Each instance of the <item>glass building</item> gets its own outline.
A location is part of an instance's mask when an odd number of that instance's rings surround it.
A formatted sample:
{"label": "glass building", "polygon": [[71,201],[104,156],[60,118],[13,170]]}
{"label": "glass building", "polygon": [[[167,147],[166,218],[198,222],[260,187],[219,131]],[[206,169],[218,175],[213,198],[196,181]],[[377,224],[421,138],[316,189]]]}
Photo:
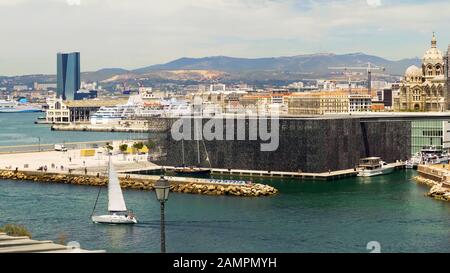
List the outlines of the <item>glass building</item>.
{"label": "glass building", "polygon": [[444,139],[444,121],[432,120],[426,121],[415,121],[411,122],[412,127],[411,134],[411,154],[413,155],[421,151],[424,147],[429,146],[433,146],[439,149],[443,149]]}
{"label": "glass building", "polygon": [[75,94],[80,88],[81,81],[80,80],[80,52],[75,52],[71,53],[57,53],[57,95],[65,100],[74,100]]}

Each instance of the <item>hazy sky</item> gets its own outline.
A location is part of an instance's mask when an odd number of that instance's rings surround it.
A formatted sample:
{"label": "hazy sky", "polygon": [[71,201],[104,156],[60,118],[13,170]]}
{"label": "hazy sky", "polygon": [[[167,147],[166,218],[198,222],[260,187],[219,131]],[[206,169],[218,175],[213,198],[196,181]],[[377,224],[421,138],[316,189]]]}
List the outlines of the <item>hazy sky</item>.
{"label": "hazy sky", "polygon": [[82,72],[108,67],[120,67],[130,69],[169,61],[181,57],[198,57],[222,55],[240,57],[258,57],[287,56],[323,52],[343,53],[358,52],[373,54],[392,59],[397,59],[421,56],[428,47],[432,32],[436,31],[440,49],[445,50],[450,42],[450,0],[421,1],[415,0],[125,0],[0,0],[0,75],[9,75],[43,73],[55,73],[56,53],[60,51],[81,51]]}

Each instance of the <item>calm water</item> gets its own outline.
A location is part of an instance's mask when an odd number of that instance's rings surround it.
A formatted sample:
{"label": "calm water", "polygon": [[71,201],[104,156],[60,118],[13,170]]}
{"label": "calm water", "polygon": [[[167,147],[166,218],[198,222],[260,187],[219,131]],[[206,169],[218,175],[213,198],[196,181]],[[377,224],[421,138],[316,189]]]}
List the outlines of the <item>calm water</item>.
{"label": "calm water", "polygon": [[[218,197],[171,193],[166,209],[167,227],[167,249],[172,252],[367,252],[366,245],[369,241],[379,241],[383,252],[450,252],[450,203],[440,202],[424,196],[428,189],[411,181],[414,171],[399,171],[391,175],[366,179],[355,178],[331,182],[308,182],[272,180],[261,181],[275,186],[281,191],[278,196],[263,198],[252,198]],[[154,192],[124,191],[128,206],[140,217],[141,223],[134,226],[115,226],[95,225],[90,222],[90,215],[98,190],[92,187],[42,184],[29,182],[0,181],[0,224],[9,223],[23,224],[30,229],[35,238],[57,240],[60,234],[64,234],[68,239],[80,242],[81,246],[88,249],[103,249],[113,252],[159,252],[159,204],[155,201]],[[106,192],[102,191],[97,210],[100,213],[106,211]],[[59,133],[41,131],[52,139]],[[27,136],[26,125],[18,125]],[[34,128],[34,124],[27,127]]]}
{"label": "calm water", "polygon": [[44,113],[18,113],[8,114],[0,113],[0,146],[25,145],[31,145],[39,143],[38,137],[41,137],[41,144],[50,144],[68,142],[95,141],[103,140],[124,139],[146,138],[146,135],[138,133],[119,133],[97,132],[80,132],[66,131],[52,132],[50,129],[50,125],[35,125],[34,122],[39,116],[44,116]]}

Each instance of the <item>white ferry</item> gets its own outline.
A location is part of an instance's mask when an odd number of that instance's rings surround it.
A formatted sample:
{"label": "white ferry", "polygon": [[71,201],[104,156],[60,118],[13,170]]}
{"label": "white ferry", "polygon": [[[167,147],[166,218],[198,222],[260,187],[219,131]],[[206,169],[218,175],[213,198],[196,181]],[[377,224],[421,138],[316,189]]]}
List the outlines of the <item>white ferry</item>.
{"label": "white ferry", "polygon": [[9,100],[0,100],[0,113],[14,113],[35,112],[42,112],[42,108],[38,106],[29,105],[28,103],[23,103],[15,101]]}
{"label": "white ferry", "polygon": [[358,176],[363,177],[368,177],[381,175],[388,174],[393,172],[395,167],[393,166],[388,165],[386,162],[382,161],[380,157],[368,157],[370,158],[365,158],[360,160],[360,164],[359,165],[360,171],[358,172]]}
{"label": "white ferry", "polygon": [[136,115],[136,109],[142,107],[142,99],[138,96],[131,96],[128,101],[127,104],[114,106],[102,106],[98,111],[91,115],[90,120],[92,125],[100,125],[113,124],[125,119],[130,118]]}

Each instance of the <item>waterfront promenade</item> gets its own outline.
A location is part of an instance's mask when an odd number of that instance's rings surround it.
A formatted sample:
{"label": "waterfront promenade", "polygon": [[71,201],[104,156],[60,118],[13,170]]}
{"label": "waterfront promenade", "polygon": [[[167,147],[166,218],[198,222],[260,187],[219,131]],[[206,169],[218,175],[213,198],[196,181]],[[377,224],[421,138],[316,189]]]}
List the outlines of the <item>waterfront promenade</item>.
{"label": "waterfront promenade", "polygon": [[[97,172],[105,172],[107,164],[109,159],[108,155],[98,153],[94,156],[90,157],[85,157],[81,156],[81,149],[76,149],[65,152],[55,151],[29,152],[25,153],[0,154],[0,169],[9,170],[30,171],[37,171],[42,167],[46,167],[48,172],[57,173],[68,173],[70,169],[71,173],[85,172],[85,168],[88,173]],[[130,166],[137,167],[155,167],[156,165],[147,161],[147,155],[125,155],[127,156],[121,155],[113,155],[111,159],[114,165],[119,169],[126,169]]]}

